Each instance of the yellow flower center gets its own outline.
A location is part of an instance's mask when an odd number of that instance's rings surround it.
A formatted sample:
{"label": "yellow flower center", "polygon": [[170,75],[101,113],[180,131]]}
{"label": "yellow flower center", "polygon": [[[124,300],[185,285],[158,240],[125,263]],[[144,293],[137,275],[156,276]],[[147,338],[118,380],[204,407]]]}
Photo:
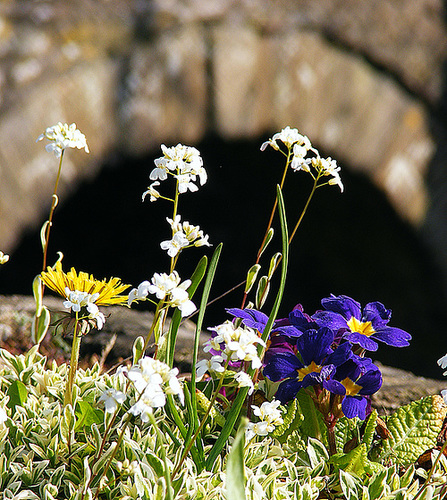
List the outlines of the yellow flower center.
{"label": "yellow flower center", "polygon": [[320,373],[322,369],[322,366],[318,365],[313,361],[307,366],[297,370],[298,374],[298,377],[299,381],[302,381],[306,375],[313,372]]}
{"label": "yellow flower center", "polygon": [[356,317],[351,317],[351,318],[347,323],[348,326],[352,332],[357,332],[368,337],[372,335],[376,332],[372,326],[372,324],[370,321],[366,322],[362,322],[355,318]]}
{"label": "yellow flower center", "polygon": [[362,387],[354,383],[351,379],[347,378],[346,378],[342,381],[341,382],[344,387],[345,387],[347,396],[351,395],[356,395],[362,388]]}

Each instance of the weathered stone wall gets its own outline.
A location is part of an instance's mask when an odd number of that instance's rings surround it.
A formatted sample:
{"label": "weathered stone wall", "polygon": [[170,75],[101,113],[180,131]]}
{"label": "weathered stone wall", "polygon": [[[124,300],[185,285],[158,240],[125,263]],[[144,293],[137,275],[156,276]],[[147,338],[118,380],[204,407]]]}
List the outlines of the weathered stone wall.
{"label": "weathered stone wall", "polygon": [[375,2],[352,0],[178,0],[50,1],[2,0],[0,12],[0,249],[11,252],[24,226],[39,223],[47,210],[58,163],[35,140],[45,127],[60,122],[76,122],[87,137],[92,154],[75,151],[66,155],[60,193],[72,189],[82,178],[95,175],[105,158],[116,149],[139,156],[164,142],[197,143],[207,131],[214,131],[226,138],[251,137],[289,125],[298,127],[329,154],[364,172],[386,192],[399,214],[416,225],[422,224],[430,204],[426,175],[437,146],[432,130],[433,118],[442,126],[443,68],[447,47],[442,0],[379,0]]}

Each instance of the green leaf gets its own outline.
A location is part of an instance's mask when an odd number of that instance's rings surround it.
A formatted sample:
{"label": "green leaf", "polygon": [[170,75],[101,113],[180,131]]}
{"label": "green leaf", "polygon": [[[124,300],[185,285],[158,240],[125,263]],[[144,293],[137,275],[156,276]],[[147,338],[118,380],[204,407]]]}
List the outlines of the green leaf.
{"label": "green leaf", "polygon": [[272,228],[270,228],[265,239],[264,243],[261,248],[259,254],[259,258],[265,250],[272,239],[274,234],[274,229]]}
{"label": "green leaf", "polygon": [[358,500],[358,493],[357,489],[356,482],[353,476],[346,472],[340,469],[339,474],[340,484],[344,495],[347,500]]}
{"label": "green leaf", "polygon": [[256,293],[255,301],[255,305],[256,309],[261,309],[263,306],[268,295],[269,290],[270,286],[270,283],[267,277],[268,276],[262,276],[259,281]]}
{"label": "green leaf", "polygon": [[387,423],[387,427],[390,433],[390,438],[383,441],[383,448],[380,456],[381,460],[387,460],[392,458],[400,464],[405,466],[414,463],[423,452],[435,446],[438,435],[447,412],[447,407],[440,396],[435,395],[426,397],[399,408],[395,413],[388,418]]}
{"label": "green leaf", "polygon": [[75,432],[85,427],[90,428],[94,424],[100,425],[104,419],[102,410],[95,409],[86,401],[78,401],[76,405],[75,415],[77,419],[76,421]]}
{"label": "green leaf", "polygon": [[321,441],[326,445],[328,444],[327,435],[327,428],[325,424],[321,413],[316,408],[313,400],[304,390],[300,390],[297,395],[296,398],[299,404],[301,412],[305,417],[300,427],[300,431],[305,439],[309,437],[315,438]]}
{"label": "green leaf", "polygon": [[244,456],[245,434],[245,430],[247,419],[244,418],[240,425],[231,449],[228,455],[226,471],[226,496],[227,500],[246,500],[245,489],[245,477]]}
{"label": "green leaf", "polygon": [[50,313],[46,306],[42,306],[40,315],[37,317],[37,311],[32,321],[31,330],[31,337],[33,342],[37,345],[41,343],[45,336],[48,330],[50,323],[51,318]]}
{"label": "green leaf", "polygon": [[274,271],[275,271],[280,259],[282,258],[282,254],[279,252],[277,252],[272,258],[270,262],[270,264],[268,274],[267,276],[269,281],[270,281],[273,275]]}
{"label": "green leaf", "polygon": [[40,233],[40,237],[42,249],[44,252],[47,244],[46,235],[47,228],[50,223],[48,220],[46,221],[45,221],[41,228]]}
{"label": "green leaf", "polygon": [[7,392],[7,396],[9,396],[9,400],[7,406],[14,412],[16,406],[23,406],[23,404],[27,398],[27,390],[25,384],[19,380],[15,380],[9,387]]}
{"label": "green leaf", "polygon": [[262,267],[258,264],[254,264],[249,270],[247,274],[245,289],[245,293],[248,293],[251,289],[255,282],[259,271]]}
{"label": "green leaf", "polygon": [[145,341],[143,337],[141,336],[140,336],[135,339],[132,349],[133,357],[133,365],[136,365],[142,356],[144,351],[144,345]]}
{"label": "green leaf", "polygon": [[276,438],[281,442],[284,442],[291,433],[298,428],[301,423],[304,419],[304,416],[298,412],[299,406],[296,399],[293,399],[291,403],[287,406],[287,412],[282,416],[283,420],[283,424],[276,427],[272,434]]}
{"label": "green leaf", "polygon": [[34,298],[36,305],[36,316],[40,316],[43,305],[42,302],[43,298],[42,287],[42,283],[40,277],[40,275],[37,275],[34,279],[32,285],[32,289]]}
{"label": "green leaf", "polygon": [[373,409],[366,423],[366,424],[362,441],[366,446],[368,450],[371,448],[376,428],[377,420],[378,415],[377,410]]}

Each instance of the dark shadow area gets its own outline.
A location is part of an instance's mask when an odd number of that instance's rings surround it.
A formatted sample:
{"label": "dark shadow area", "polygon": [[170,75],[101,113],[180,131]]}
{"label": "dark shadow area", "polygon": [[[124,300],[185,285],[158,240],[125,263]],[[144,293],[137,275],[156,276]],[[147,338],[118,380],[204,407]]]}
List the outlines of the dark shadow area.
{"label": "dark shadow area", "polygon": [[[379,300],[393,310],[392,325],[409,331],[414,337],[411,347],[404,349],[381,347],[374,358],[393,366],[412,370],[417,374],[441,377],[435,361],[445,352],[437,339],[447,323],[446,301],[440,273],[431,262],[430,256],[413,229],[399,219],[383,194],[364,177],[343,168],[342,177],[346,191],[341,195],[338,186],[328,186],[318,190],[292,245],[288,281],[281,311],[283,317],[298,303],[302,303],[308,313],[312,313],[320,307],[320,300],[331,293],[348,295],[363,303]],[[64,269],[71,267],[92,273],[98,278],[117,276],[134,287],[157,272],[168,272],[169,259],[159,246],[161,241],[169,238],[170,230],[166,220],[172,209],[170,204],[162,200],[141,203],[141,195],[148,185],[154,159],[161,154],[157,152],[153,156],[142,159],[116,157],[108,162],[94,181],[84,183],[70,199],[62,201],[55,214],[48,262],[54,262],[57,249],[64,253]],[[183,219],[201,227],[208,234],[213,245],[223,242],[224,246],[211,296],[216,297],[244,280],[246,271],[252,264],[263,236],[283,167],[283,157],[272,150],[259,152],[260,140],[227,142],[215,137],[209,137],[197,146],[203,156],[210,180],[196,193],[181,195],[179,211]],[[31,280],[39,271],[41,254],[38,231],[26,235],[8,264],[0,271],[0,290],[4,293],[31,293]],[[303,172],[290,172],[286,181],[285,198],[290,227],[295,225],[311,188],[310,178]],[[213,326],[226,319],[224,307],[240,307],[242,290],[238,289],[208,308],[204,325]],[[210,257],[214,248],[186,250],[181,256],[178,269],[183,280],[190,275],[204,251]],[[265,271],[272,254],[280,250],[278,221],[276,220],[277,233],[262,262]],[[265,309],[271,307],[275,285]]]}

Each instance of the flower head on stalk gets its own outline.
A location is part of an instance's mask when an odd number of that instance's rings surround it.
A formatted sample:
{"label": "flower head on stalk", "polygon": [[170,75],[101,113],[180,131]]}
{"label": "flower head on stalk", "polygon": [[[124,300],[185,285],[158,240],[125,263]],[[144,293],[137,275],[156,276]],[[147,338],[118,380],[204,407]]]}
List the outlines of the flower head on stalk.
{"label": "flower head on stalk", "polygon": [[225,359],[229,359],[233,362],[237,362],[248,361],[252,363],[252,368],[260,368],[262,364],[257,352],[256,343],[265,346],[265,342],[261,339],[253,329],[246,327],[236,327],[231,321],[227,321],[222,324],[208,329],[215,333],[212,339],[205,346],[204,350],[223,357]]}
{"label": "flower head on stalk", "polygon": [[382,384],[382,376],[378,367],[368,358],[363,358],[354,355],[344,363],[338,366],[335,372],[331,375],[330,379],[323,381],[323,387],[333,394],[339,395],[343,397],[341,407],[344,415],[348,418],[358,417],[363,420],[365,419],[370,396],[379,390]]}
{"label": "flower head on stalk", "polygon": [[73,313],[77,314],[79,319],[85,319],[87,322],[83,331],[85,333],[88,331],[90,326],[95,326],[100,330],[104,324],[105,320],[104,315],[99,311],[98,306],[121,305],[125,304],[127,300],[127,295],[120,295],[130,286],[121,283],[120,278],[112,278],[108,280],[98,280],[88,273],[82,272],[77,272],[73,267],[67,274],[62,270],[62,266],[59,261],[54,268],[48,267],[47,271],[43,271],[40,276],[43,283],[49,288],[65,298],[64,307],[70,310],[71,316],[73,318]]}
{"label": "flower head on stalk", "polygon": [[184,248],[191,246],[199,247],[202,246],[210,246],[208,240],[209,236],[204,234],[200,227],[191,225],[188,221],[181,222],[181,215],[176,215],[175,219],[166,218],[171,227],[173,234],[172,239],[161,242],[160,246],[163,250],[167,250],[167,252],[170,257],[175,257]]}
{"label": "flower head on stalk", "polygon": [[269,146],[273,147],[275,150],[279,150],[280,148],[277,143],[279,139],[288,149],[292,148],[295,144],[303,148],[300,152],[301,155],[305,150],[304,156],[306,155],[308,150],[312,148],[311,143],[307,136],[300,134],[296,128],[291,128],[287,126],[278,133],[274,134],[272,138],[262,144],[260,149],[263,151]]}
{"label": "flower head on stalk", "polygon": [[313,319],[321,326],[325,326],[334,330],[338,330],[346,340],[353,344],[359,344],[360,347],[368,351],[376,351],[378,348],[377,340],[391,346],[400,347],[408,346],[411,339],[410,334],[398,328],[387,326],[391,316],[391,310],[386,309],[382,303],[378,302],[373,302],[369,303],[362,309],[360,304],[351,298],[344,295],[336,296],[332,294],[329,298],[323,299],[321,303],[325,309],[314,314]]}
{"label": "flower head on stalk", "polygon": [[275,397],[284,404],[294,399],[300,389],[320,384],[331,376],[337,366],[345,362],[352,355],[350,343],[345,343],[333,350],[331,346],[334,340],[334,333],[328,328],[323,327],[317,330],[309,329],[296,339],[296,353],[288,351],[276,352],[274,356],[267,356],[268,361],[263,372],[266,377],[275,382],[282,381],[278,388]]}
{"label": "flower head on stalk", "polygon": [[266,401],[259,407],[252,404],[253,414],[259,418],[259,422],[248,422],[246,430],[246,437],[249,442],[255,435],[261,436],[265,436],[274,431],[276,427],[283,424],[282,411],[278,408],[281,404],[279,400],[274,400],[270,402]]}
{"label": "flower head on stalk", "polygon": [[127,377],[133,384],[137,393],[136,401],[130,409],[129,412],[135,416],[140,415],[143,422],[147,422],[152,409],[164,406],[166,402],[166,394],[176,395],[179,399],[182,405],[184,404],[184,396],[182,387],[177,377],[178,373],[178,368],[171,369],[167,364],[149,357],[144,357],[139,360],[138,364],[133,366],[127,373]]}
{"label": "flower head on stalk", "polygon": [[197,179],[201,186],[207,182],[207,174],[203,165],[203,161],[198,150],[192,147],[180,144],[169,148],[164,145],[160,146],[163,152],[163,156],[155,160],[155,167],[150,174],[150,179],[154,181],[143,195],[143,200],[148,193],[151,197],[151,201],[154,201],[161,196],[153,187],[159,185],[159,181],[164,181],[171,175],[178,180],[178,191],[180,194],[189,191],[193,192],[198,190]]}
{"label": "flower head on stalk", "polygon": [[85,135],[78,130],[75,123],[69,125],[58,122],[57,125],[47,128],[44,133],[40,135],[36,141],[40,141],[45,138],[51,142],[44,147],[49,152],[54,153],[56,157],[60,157],[63,151],[68,148],[84,149],[89,154],[89,149],[86,140]]}
{"label": "flower head on stalk", "polygon": [[181,311],[182,317],[188,316],[196,310],[195,304],[190,300],[187,290],[191,284],[191,280],[186,280],[182,282],[177,272],[173,271],[169,275],[165,273],[155,273],[150,281],[144,281],[136,288],[132,289],[128,297],[128,307],[133,301],[146,300],[149,293],[156,295],[157,299],[166,301],[167,305],[178,308]]}
{"label": "flower head on stalk", "polygon": [[4,253],[0,251],[0,265],[2,265],[9,261],[9,255]]}

